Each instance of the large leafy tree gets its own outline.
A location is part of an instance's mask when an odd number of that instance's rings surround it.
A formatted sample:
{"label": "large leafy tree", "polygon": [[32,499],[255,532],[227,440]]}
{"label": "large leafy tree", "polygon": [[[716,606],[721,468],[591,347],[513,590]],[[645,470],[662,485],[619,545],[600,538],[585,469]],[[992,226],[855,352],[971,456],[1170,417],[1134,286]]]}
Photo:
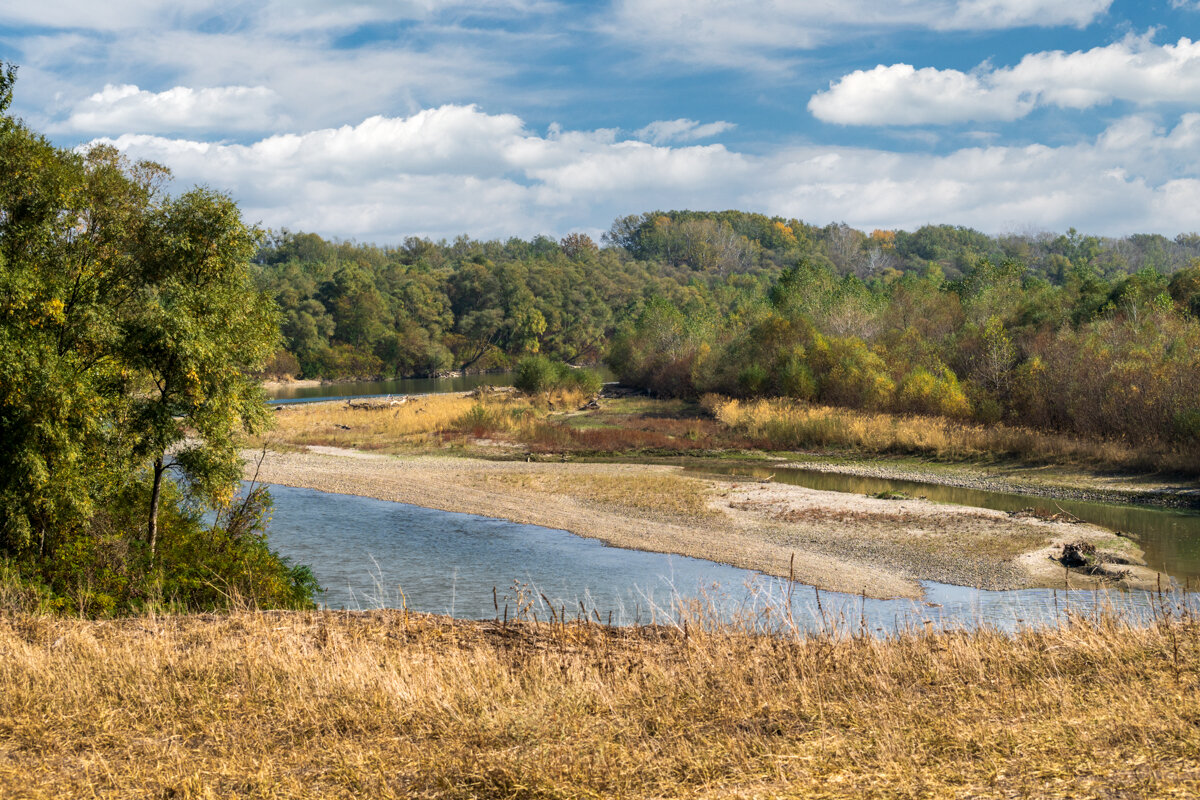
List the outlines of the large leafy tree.
{"label": "large leafy tree", "polygon": [[257,246],[257,232],[244,225],[232,200],[210,190],[195,190],[171,199],[160,191],[167,170],[152,163],[130,164],[112,147],[97,147],[82,155],[58,149],[4,112],[11,99],[14,70],[0,66],[0,453],[0,555],[44,561],[53,558],[56,543],[86,528],[93,516],[145,477],[151,493],[145,535],[152,553],[156,545],[164,473],[175,465],[186,475],[183,491],[212,505],[229,500],[240,476],[235,434],[260,428],[267,420],[260,389],[247,375],[271,355],[279,337],[274,303],[250,284],[249,262]]}
{"label": "large leafy tree", "polygon": [[140,280],[121,339],[121,359],[145,381],[140,390],[130,397],[131,420],[138,435],[135,453],[150,461],[151,495],[146,539],[152,554],[157,546],[159,506],[163,477],[172,466],[182,470],[190,493],[214,505],[227,504],[241,473],[236,437],[242,431],[261,431],[268,419],[260,387],[248,375],[272,355],[278,344],[279,321],[274,303],[251,285],[248,264],[257,247],[257,232],[245,226],[232,199],[201,188],[164,203],[149,214],[138,252]]}
{"label": "large leafy tree", "polygon": [[[7,456],[0,470],[0,546],[12,554],[34,549],[45,557],[60,534],[85,522],[94,511],[97,499],[112,489],[131,468],[122,399],[129,388],[121,358],[121,321],[132,300],[138,267],[132,255],[162,170],[151,164],[127,167],[110,148],[99,148],[84,156],[61,151],[11,118],[0,116],[0,447]],[[12,69],[4,71],[3,106],[11,98]]]}

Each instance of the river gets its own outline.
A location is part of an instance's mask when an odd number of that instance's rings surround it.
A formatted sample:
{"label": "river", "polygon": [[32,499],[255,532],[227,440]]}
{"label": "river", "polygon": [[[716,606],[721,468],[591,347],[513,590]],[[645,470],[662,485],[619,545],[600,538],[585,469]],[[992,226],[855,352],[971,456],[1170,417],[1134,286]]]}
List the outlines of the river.
{"label": "river", "polygon": [[[1111,603],[1133,614],[1150,614],[1156,598],[1140,592],[1059,592],[1044,590],[994,592],[927,582],[925,602],[873,600],[816,591],[743,570],[698,559],[620,549],[562,531],[363,498],[273,486],[276,510],[269,534],[273,547],[296,562],[310,564],[326,592],[321,602],[332,608],[407,607],[414,610],[476,618],[515,613],[526,604],[543,619],[562,613],[627,624],[676,618],[679,603],[708,603],[721,618],[750,615],[765,620],[785,615],[805,629],[819,629],[833,622],[880,631],[913,624],[966,625],[985,623],[1007,629]],[[710,462],[687,465],[691,471],[772,479],[822,490],[870,494],[893,490],[935,501],[1009,511],[1033,506],[1066,511],[1092,523],[1130,534],[1145,553],[1147,565],[1190,589],[1200,585],[1200,514],[1167,509],[1043,498],[906,481],[850,476],[818,471]],[[325,399],[466,391],[481,385],[511,385],[512,372],[444,378],[364,382],[277,389],[271,402],[290,403]]]}
{"label": "river", "polygon": [[483,385],[510,386],[513,382],[513,372],[474,374],[442,378],[419,378],[320,384],[316,386],[281,386],[271,389],[268,393],[270,402],[277,404],[309,402],[331,399],[359,399],[369,397],[442,393],[469,391]]}
{"label": "river", "polygon": [[562,531],[372,499],[273,486],[276,508],[269,534],[272,547],[296,562],[310,564],[326,592],[320,601],[329,608],[365,609],[390,607],[469,618],[516,617],[521,606],[540,619],[587,617],[617,624],[678,622],[681,608],[704,607],[707,619],[739,620],[772,631],[791,624],[812,632],[835,627],[851,631],[888,632],[904,626],[968,627],[984,623],[1007,631],[1111,606],[1126,615],[1145,617],[1155,614],[1161,599],[1153,593],[1034,590],[999,592],[924,582],[925,601],[864,599],[857,596],[828,592],[701,559],[622,549]]}
{"label": "river", "polygon": [[898,491],[910,496],[920,496],[932,501],[1005,511],[1040,508],[1051,513],[1065,511],[1087,522],[1130,535],[1144,552],[1147,566],[1173,578],[1183,585],[1200,588],[1200,513],[1188,510],[1059,499],[899,480],[847,475],[814,470],[779,468],[763,465],[732,464],[710,461],[688,465],[688,471],[722,475],[737,475],[761,479],[771,475],[771,480],[819,490],[868,494]]}

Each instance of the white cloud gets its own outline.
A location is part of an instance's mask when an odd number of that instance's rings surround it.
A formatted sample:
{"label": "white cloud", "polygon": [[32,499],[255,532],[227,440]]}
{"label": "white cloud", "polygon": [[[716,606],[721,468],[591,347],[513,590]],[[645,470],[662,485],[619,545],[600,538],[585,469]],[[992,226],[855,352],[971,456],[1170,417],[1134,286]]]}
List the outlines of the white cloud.
{"label": "white cloud", "polygon": [[[148,0],[47,0],[33,3],[0,3],[4,59],[23,66],[14,110],[38,128],[55,133],[183,132],[200,126],[166,128],[151,123],[152,107],[170,105],[164,97],[151,102],[150,94],[166,94],[174,87],[267,87],[278,96],[269,114],[238,114],[229,131],[234,136],[280,130],[279,116],[286,114],[289,129],[312,129],[384,112],[400,113],[439,103],[470,102],[483,96],[501,102],[514,76],[538,66],[528,54],[550,52],[567,34],[557,20],[558,4],[549,0],[351,0],[333,5],[325,0],[180,0],[171,4]],[[124,98],[122,111],[138,124],[128,129],[116,126],[122,115],[105,107],[103,86],[134,84],[147,93],[137,104]],[[538,105],[542,93],[522,86],[522,103]]]}
{"label": "white cloud", "polygon": [[1077,228],[1096,233],[1177,232],[1195,229],[1194,209],[1200,197],[1200,113],[1186,114],[1169,130],[1140,115],[1122,119],[1094,140],[1069,146],[971,147],[939,156],[872,149],[804,146],[751,155],[716,145],[661,146],[618,137],[613,130],[532,132],[517,116],[488,114],[475,107],[450,105],[422,111],[404,118],[373,117],[358,125],[268,137],[247,146],[141,135],[120,136],[114,143],[131,156],[167,163],[183,185],[200,182],[231,190],[249,219],[267,225],[391,243],[412,234],[446,238],[463,232],[486,239],[604,229],[618,215],[661,208],[741,208],[820,222],[843,219],[862,228],[914,228],[926,223],[965,224],[985,230]]}
{"label": "white cloud", "polygon": [[937,30],[985,30],[1032,26],[1085,26],[1107,11],[1113,0],[810,0],[806,2],[747,0],[613,0],[613,8],[599,22],[609,35],[622,42],[636,42],[648,55],[701,65],[775,71],[790,69],[788,53],[813,48],[837,39],[855,38],[895,28],[923,28]]}
{"label": "white cloud", "polygon": [[1028,54],[1014,67],[997,68],[982,67],[971,73],[898,64],[855,71],[830,84],[830,88],[811,97],[808,108],[823,121],[854,125],[910,125],[1017,119],[1042,106],[1083,109],[1120,99],[1142,105],[1167,102],[1200,103],[1200,43],[1182,37],[1176,44],[1155,45],[1147,38],[1128,38],[1110,45],[1077,52],[1054,51]]}
{"label": "white cloud", "polygon": [[713,137],[737,127],[733,123],[722,121],[702,124],[697,121],[683,118],[674,120],[663,120],[655,121],[636,131],[634,135],[639,139],[656,144],[663,144],[671,142],[691,142]]}
{"label": "white cloud", "polygon": [[1069,26],[1083,28],[1108,10],[1112,0],[960,0],[956,4],[952,16],[941,22],[933,22],[934,29],[997,29],[1030,26]]}
{"label": "white cloud", "polygon": [[135,85],[109,85],[101,91],[90,96],[75,106],[65,124],[67,128],[79,131],[175,132],[189,130],[259,130],[282,123],[276,108],[279,98],[275,92],[264,87],[232,86],[196,89],[181,86],[157,93],[141,90]]}
{"label": "white cloud", "polygon": [[269,27],[277,32],[338,30],[373,23],[426,19],[445,12],[468,12],[485,16],[520,15],[545,12],[557,7],[551,0],[347,0],[335,4],[324,0],[269,0],[247,3],[224,0],[173,0],[170,4],[158,0],[41,0],[37,2],[10,3],[0,8],[0,23],[65,30],[117,31],[151,27],[190,27],[200,21],[211,27],[240,27],[248,23]]}
{"label": "white cloud", "polygon": [[1018,93],[998,90],[975,74],[929,68],[917,69],[905,63],[852,72],[831,85],[830,90],[813,95],[807,108],[822,121],[851,125],[907,125],[940,124],[969,120],[1011,120],[1027,114],[1033,108],[1033,102]]}
{"label": "white cloud", "polygon": [[[332,49],[322,37],[279,37],[258,31],[212,34],[174,30],[157,31],[137,30],[120,38],[121,64],[109,64],[112,48],[72,33],[24,40],[25,62],[34,68],[21,70],[17,102],[36,96],[28,91],[35,87],[43,99],[62,93],[58,106],[34,109],[45,117],[30,117],[27,107],[17,109],[38,127],[53,132],[85,132],[114,135],[126,132],[181,132],[200,128],[145,127],[154,108],[165,104],[149,102],[156,95],[170,95],[169,87],[253,87],[273,92],[272,105],[254,114],[244,105],[238,107],[245,112],[229,129],[231,133],[277,131],[281,126],[279,118],[286,115],[288,129],[311,129],[390,110],[417,110],[431,102],[456,102],[502,94],[497,85],[512,77],[517,68],[504,62],[502,53],[484,52],[450,41],[432,43],[424,50],[377,46]],[[105,114],[106,89],[81,90],[97,72],[110,84],[122,86],[130,76],[173,76],[165,87],[138,86],[145,94],[137,99],[118,99],[137,126],[121,127],[117,108]],[[79,73],[75,81],[60,80],[53,76]]]}

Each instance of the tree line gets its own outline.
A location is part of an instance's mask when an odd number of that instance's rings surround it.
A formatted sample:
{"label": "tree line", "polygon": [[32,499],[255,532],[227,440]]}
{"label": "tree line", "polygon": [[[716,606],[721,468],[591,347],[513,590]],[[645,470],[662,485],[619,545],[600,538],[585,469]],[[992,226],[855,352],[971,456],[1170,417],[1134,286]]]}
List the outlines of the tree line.
{"label": "tree line", "polygon": [[426,375],[449,369],[503,369],[534,352],[571,363],[607,361],[624,381],[666,395],[788,396],[857,408],[946,415],[985,422],[1006,421],[1089,435],[1140,437],[1168,443],[1191,443],[1200,435],[1197,319],[1200,314],[1200,235],[1104,238],[1077,233],[995,236],[946,224],[907,231],[858,231],[843,224],[818,226],[754,213],[674,211],[622,216],[597,243],[584,234],[499,241],[408,239],[397,248],[329,241],[310,233],[276,232],[256,255],[256,285],[276,299],[283,312],[283,346],[269,365],[273,373],[322,378]]}

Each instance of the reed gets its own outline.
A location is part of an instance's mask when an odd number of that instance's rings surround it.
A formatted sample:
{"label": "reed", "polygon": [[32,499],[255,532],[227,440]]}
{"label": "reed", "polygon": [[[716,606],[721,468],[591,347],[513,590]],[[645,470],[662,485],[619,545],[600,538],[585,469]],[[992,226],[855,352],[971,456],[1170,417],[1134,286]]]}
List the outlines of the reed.
{"label": "reed", "polygon": [[14,613],[0,616],[0,795],[6,797],[667,797],[794,796],[817,797],[1183,797],[1200,793],[1200,631],[1194,618],[1165,609],[1151,624],[1133,625],[1112,616],[1078,618],[1057,627],[1008,635],[987,629],[941,633],[910,630],[882,639],[835,631],[809,637],[756,633],[741,626],[685,616],[666,627],[617,628],[561,620],[468,622],[395,611],[159,616],[97,622]]}
{"label": "reed", "polygon": [[745,401],[707,394],[702,400],[703,407],[724,425],[771,450],[843,448],[866,452],[912,454],[954,461],[1006,456],[1032,462],[1089,464],[1136,469],[1162,469],[1193,473],[1200,472],[1200,457],[1195,453],[1132,446],[1122,441],[1091,440],[1001,424],[983,425],[961,422],[946,418],[865,412],[780,399]]}
{"label": "reed", "polygon": [[387,399],[354,404],[327,402],[284,406],[275,415],[276,426],[270,435],[271,441],[303,446],[318,445],[365,449],[381,449],[405,445],[429,443],[442,434],[474,429],[482,418],[493,426],[499,421],[517,419],[523,414],[534,412],[531,401],[521,396],[503,393],[479,396],[462,393],[429,395],[391,404]]}

